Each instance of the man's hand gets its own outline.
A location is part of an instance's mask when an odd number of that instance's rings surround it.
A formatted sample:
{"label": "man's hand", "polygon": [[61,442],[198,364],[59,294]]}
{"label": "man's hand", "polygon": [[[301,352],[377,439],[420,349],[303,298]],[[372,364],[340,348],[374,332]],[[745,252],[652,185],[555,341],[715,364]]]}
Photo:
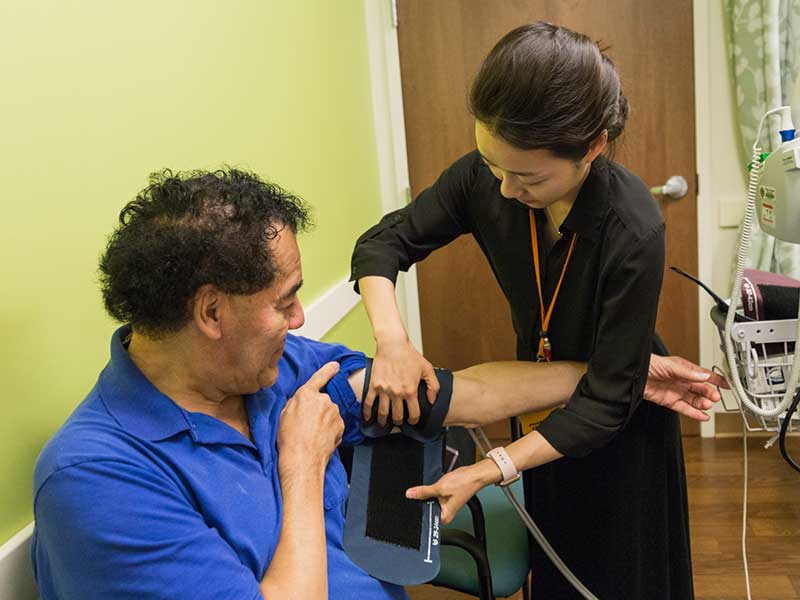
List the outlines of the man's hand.
{"label": "man's hand", "polygon": [[706,421],[710,418],[706,412],[721,399],[718,387],[729,389],[727,382],[721,376],[680,357],[675,356],[667,357],[651,355],[648,377],[644,392],[645,399],[656,404],[663,406],[690,418],[700,421]]}
{"label": "man's hand", "polygon": [[279,451],[279,469],[293,468],[299,465],[325,468],[332,454],[341,441],[344,429],[344,425],[337,407],[328,396],[320,391],[339,370],[339,365],[335,362],[329,362],[321,367],[295,394],[287,403],[282,412],[277,437],[277,444]]}
{"label": "man's hand", "polygon": [[281,532],[275,552],[261,581],[260,589],[263,598],[327,598],[327,561],[324,510],[324,474],[330,458],[343,434],[344,426],[337,407],[328,396],[320,391],[339,370],[338,362],[329,362],[321,367],[290,399],[282,411],[277,433],[278,467],[283,505]]}
{"label": "man's hand", "polygon": [[364,419],[371,418],[374,401],[379,398],[378,423],[382,426],[386,424],[390,411],[392,422],[398,426],[403,424],[404,405],[408,407],[408,422],[413,425],[418,422],[420,414],[417,396],[419,383],[422,379],[427,386],[427,396],[431,405],[435,400],[440,386],[432,365],[414,347],[408,339],[379,340],[370,376],[370,385],[363,406]]}

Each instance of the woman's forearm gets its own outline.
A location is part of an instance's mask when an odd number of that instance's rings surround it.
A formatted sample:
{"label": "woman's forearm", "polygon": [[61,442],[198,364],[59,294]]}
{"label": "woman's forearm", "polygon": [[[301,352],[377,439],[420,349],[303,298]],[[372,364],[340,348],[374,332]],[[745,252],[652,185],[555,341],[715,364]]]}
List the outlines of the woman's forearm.
{"label": "woman's forearm", "polygon": [[395,288],[391,280],[380,276],[367,276],[358,280],[359,290],[371,324],[376,341],[384,339],[407,339],[407,334],[401,318],[395,292]]}
{"label": "woman's forearm", "polygon": [[[533,431],[504,447],[517,471],[522,471],[543,465],[563,457],[539,432]],[[471,475],[478,483],[480,487],[498,483],[502,480],[501,472],[492,459],[484,459],[468,467],[471,471]]]}
{"label": "woman's forearm", "polygon": [[[441,507],[442,522],[446,524],[451,522],[458,510],[476,493],[485,486],[502,481],[501,472],[492,459],[484,459],[472,465],[461,467],[445,474],[435,484],[418,486],[408,489],[406,493],[406,497],[418,500],[437,498]],[[522,438],[507,446],[506,450],[518,471],[529,469],[554,461],[562,457],[538,431],[533,431]]]}

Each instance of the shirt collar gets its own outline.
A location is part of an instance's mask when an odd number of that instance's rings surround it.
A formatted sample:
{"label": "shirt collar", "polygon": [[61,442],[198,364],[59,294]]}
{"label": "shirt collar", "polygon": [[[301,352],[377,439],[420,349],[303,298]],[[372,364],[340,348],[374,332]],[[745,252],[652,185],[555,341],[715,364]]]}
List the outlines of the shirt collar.
{"label": "shirt collar", "polygon": [[571,209],[560,228],[562,233],[573,232],[580,237],[584,237],[596,242],[600,239],[601,228],[608,208],[608,200],[609,176],[608,159],[601,155],[593,161],[586,178]]}
{"label": "shirt collar", "polygon": [[99,379],[103,401],[111,414],[123,428],[140,438],[156,441],[165,439],[183,431],[190,431],[193,438],[197,441],[196,427],[189,413],[160,391],[148,380],[131,359],[123,343],[132,330],[130,325],[125,325],[114,332],[111,339],[111,359],[103,370]]}

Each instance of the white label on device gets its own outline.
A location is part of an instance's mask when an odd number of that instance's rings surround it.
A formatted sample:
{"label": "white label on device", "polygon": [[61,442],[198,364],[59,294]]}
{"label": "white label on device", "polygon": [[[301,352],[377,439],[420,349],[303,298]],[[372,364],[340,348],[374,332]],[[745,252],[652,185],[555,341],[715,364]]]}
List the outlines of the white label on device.
{"label": "white label on device", "polygon": [[795,169],[800,168],[800,153],[798,153],[798,148],[793,148],[783,153],[782,162],[784,170],[791,170]]}
{"label": "white label on device", "polygon": [[433,501],[427,502],[429,517],[428,542],[427,556],[424,562],[427,563],[432,563],[431,555],[432,545],[438,545],[438,517],[436,520],[436,525],[435,542],[434,544],[433,507]]}

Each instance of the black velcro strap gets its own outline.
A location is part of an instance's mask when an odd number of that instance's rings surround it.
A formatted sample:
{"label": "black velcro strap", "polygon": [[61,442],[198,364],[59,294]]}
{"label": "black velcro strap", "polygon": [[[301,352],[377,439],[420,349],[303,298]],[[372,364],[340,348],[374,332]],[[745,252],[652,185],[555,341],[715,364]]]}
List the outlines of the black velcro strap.
{"label": "black velcro strap", "polygon": [[424,450],[421,442],[399,435],[393,435],[377,440],[373,445],[367,511],[366,536],[416,550],[420,549],[420,540],[422,525],[422,505],[420,501],[407,499],[404,494],[408,488],[422,485],[424,466]]}
{"label": "black velcro strap", "polygon": [[354,449],[353,469],[343,539],[344,549],[355,564],[377,579],[404,586],[415,585],[433,580],[439,571],[440,561],[440,505],[436,500],[412,501],[405,498],[406,489],[413,486],[434,484],[442,475],[442,435],[423,444],[400,433],[376,438],[367,438]]}
{"label": "black velcro strap", "polygon": [[[439,435],[444,425],[444,421],[449,409],[453,388],[453,376],[452,371],[445,369],[433,369],[441,386],[433,405],[427,399],[427,386],[424,380],[420,381],[417,392],[417,398],[420,411],[420,418],[416,425],[408,424],[408,407],[404,404],[403,424],[400,429],[404,435],[423,442],[434,438]],[[361,430],[367,437],[381,437],[389,434],[394,426],[390,418],[382,428],[377,422],[379,404],[378,397],[373,404],[369,420],[364,420],[362,414]],[[369,386],[371,374],[372,358],[367,358],[363,391],[361,401],[365,400]]]}

